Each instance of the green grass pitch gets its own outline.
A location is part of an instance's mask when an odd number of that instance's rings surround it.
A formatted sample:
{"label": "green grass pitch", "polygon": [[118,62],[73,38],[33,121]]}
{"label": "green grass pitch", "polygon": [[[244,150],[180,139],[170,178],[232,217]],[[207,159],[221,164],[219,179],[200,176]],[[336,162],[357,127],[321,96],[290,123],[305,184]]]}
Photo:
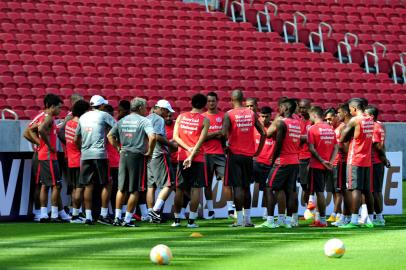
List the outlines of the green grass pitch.
{"label": "green grass pitch", "polygon": [[[160,225],[143,224],[138,228],[124,228],[100,225],[90,226],[70,224],[0,223],[0,269],[157,269],[161,267],[171,269],[282,269],[312,270],[317,269],[340,270],[357,269],[406,269],[406,214],[399,216],[386,216],[387,226],[383,228],[346,230],[333,227],[323,228],[308,228],[303,220],[300,227],[289,230],[279,229],[229,228],[230,221],[226,220],[207,221],[199,220],[198,223],[201,227],[197,229],[171,228],[169,223]],[[149,250],[157,244],[166,244],[171,248],[174,258],[169,266],[155,266],[149,260]],[[331,259],[324,256],[323,245],[329,238],[341,238],[346,246],[346,254],[340,259]],[[189,238],[191,232],[199,232],[203,234],[203,238]],[[253,220],[258,223],[263,221],[259,219]],[[406,188],[406,182],[402,187]]]}

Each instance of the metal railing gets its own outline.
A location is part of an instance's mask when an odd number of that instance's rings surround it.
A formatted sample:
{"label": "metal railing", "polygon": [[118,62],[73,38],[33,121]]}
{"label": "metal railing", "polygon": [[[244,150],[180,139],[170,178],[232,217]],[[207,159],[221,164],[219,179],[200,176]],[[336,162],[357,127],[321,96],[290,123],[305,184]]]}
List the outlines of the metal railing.
{"label": "metal railing", "polygon": [[10,109],[3,109],[1,113],[1,118],[2,120],[6,120],[5,112],[6,114],[6,112],[14,116],[14,120],[18,120],[18,116],[17,113]]}
{"label": "metal railing", "polygon": [[382,56],[382,57],[386,57],[385,56],[387,49],[385,45],[379,42],[376,42],[372,45],[374,53],[378,55],[378,47],[381,47],[383,49]]}
{"label": "metal railing", "polygon": [[351,45],[349,41],[349,37],[352,37],[354,40],[354,46],[357,47],[358,45],[358,37],[357,35],[350,32],[346,32],[348,33],[345,33],[344,38],[345,42],[350,45]]}
{"label": "metal railing", "polygon": [[240,0],[240,2],[236,1],[232,1],[230,9],[231,7],[232,18],[233,22],[236,22],[235,9],[235,5],[239,5],[241,8],[241,13],[243,20],[243,22],[247,22],[246,17],[244,4],[244,0]]}
{"label": "metal railing", "polygon": [[342,41],[338,43],[337,47],[338,51],[338,55],[339,61],[340,63],[344,63],[343,59],[342,48],[343,45],[346,50],[348,61],[350,63],[352,63],[351,50],[351,46],[346,42]]}
{"label": "metal railing", "polygon": [[294,13],[293,18],[293,22],[289,21],[285,21],[283,24],[283,28],[285,43],[289,43],[288,26],[291,26],[293,29],[293,36],[295,40],[296,44],[297,43],[299,42],[298,31],[298,22],[299,17],[303,18],[302,25],[305,26],[307,21],[307,17],[302,13],[297,11],[297,12]]}
{"label": "metal railing", "polygon": [[401,69],[402,73],[401,75],[403,79],[403,83],[406,84],[406,67],[403,63],[399,62],[394,62],[392,66],[393,80],[396,83],[394,84],[398,84],[397,72],[396,71],[396,66],[399,66]]}
{"label": "metal railing", "polygon": [[374,65],[376,73],[379,73],[378,56],[375,52],[366,52],[364,55],[365,68],[367,73],[370,73],[370,67],[368,59],[368,56],[372,56],[374,60]]}
{"label": "metal railing", "polygon": [[332,27],[328,23],[322,22],[320,24],[319,22],[318,32],[310,32],[309,36],[310,48],[312,52],[315,52],[315,48],[313,40],[313,36],[318,36],[319,38],[319,45],[321,52],[325,52],[324,48],[323,33],[323,27],[324,27],[328,28],[328,32],[327,37],[330,37],[332,32]]}
{"label": "metal railing", "polygon": [[257,14],[257,20],[258,30],[259,32],[263,32],[262,30],[261,15],[266,17],[266,25],[268,32],[272,32],[272,29],[270,21],[270,15],[267,13],[262,11],[258,11]]}

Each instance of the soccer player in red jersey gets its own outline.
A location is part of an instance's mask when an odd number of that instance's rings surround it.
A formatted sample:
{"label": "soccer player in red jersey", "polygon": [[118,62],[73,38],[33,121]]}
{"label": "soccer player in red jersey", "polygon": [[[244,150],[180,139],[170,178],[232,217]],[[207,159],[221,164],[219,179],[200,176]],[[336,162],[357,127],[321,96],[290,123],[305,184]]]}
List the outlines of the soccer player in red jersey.
{"label": "soccer player in red jersey", "polygon": [[[223,134],[228,140],[228,153],[226,166],[225,185],[233,187],[234,201],[237,213],[237,222],[232,225],[236,227],[241,226],[253,227],[254,226],[251,222],[250,212],[251,208],[251,200],[250,183],[252,178],[253,168],[253,157],[258,155],[262,150],[265,140],[265,133],[262,126],[257,118],[256,114],[250,109],[243,107],[243,94],[241,90],[233,90],[231,100],[234,108],[228,111],[224,117],[223,130]],[[260,141],[257,151],[255,148],[254,127],[261,135]],[[242,210],[244,206],[244,218]]]}
{"label": "soccer player in red jersey", "polygon": [[[351,222],[340,227],[345,228],[354,228],[358,227],[358,212],[360,207],[363,194],[367,203],[369,211],[374,208],[371,204],[373,200],[370,188],[370,168],[372,165],[372,146],[374,123],[372,117],[367,115],[364,113],[365,103],[362,99],[354,98],[348,102],[351,114],[353,117],[342,131],[340,142],[350,141],[347,163],[347,187],[352,195],[352,203],[351,210],[352,214],[351,218]],[[364,224],[368,227],[373,227],[372,221]]]}
{"label": "soccer player in red jersey", "polygon": [[[214,212],[212,186],[212,180],[215,173],[217,179],[223,179],[225,174],[225,170],[226,158],[224,153],[222,129],[223,123],[224,113],[219,111],[217,107],[218,101],[217,93],[211,92],[207,94],[207,106],[208,111],[202,114],[210,121],[209,131],[203,146],[205,153],[206,164],[208,180],[208,185],[205,189],[205,195],[208,211],[207,219],[214,219]],[[225,190],[226,197],[229,214],[233,214],[231,195],[231,188],[223,186]]]}
{"label": "soccer player in red jersey", "polygon": [[58,221],[58,213],[64,221],[69,221],[70,217],[62,210],[58,212],[58,205],[60,193],[61,181],[60,172],[57,160],[56,146],[57,140],[57,128],[53,118],[60,114],[60,107],[63,102],[59,97],[53,94],[47,94],[44,98],[44,104],[45,108],[44,112],[37,117],[29,126],[30,132],[30,136],[35,144],[39,145],[38,150],[39,170],[38,179],[41,184],[40,198],[41,208],[40,222],[47,222],[49,219],[47,210],[49,186],[52,190],[51,201],[51,221]]}
{"label": "soccer player in red jersey", "polygon": [[385,226],[385,221],[382,214],[383,208],[383,202],[382,189],[384,173],[384,165],[388,168],[390,167],[390,163],[386,156],[385,149],[385,139],[386,135],[384,126],[378,119],[379,112],[377,108],[373,106],[367,106],[365,113],[373,117],[374,121],[373,144],[372,162],[373,162],[372,168],[373,186],[374,206],[374,210],[376,217],[373,223],[377,226]]}
{"label": "soccer player in red jersey", "polygon": [[68,120],[64,127],[65,132],[66,148],[66,152],[68,163],[68,174],[67,172],[68,180],[67,178],[69,184],[72,188],[72,214],[71,223],[82,223],[85,221],[80,218],[79,214],[80,210],[82,196],[81,192],[78,192],[79,183],[80,163],[80,158],[81,154],[80,150],[74,141],[76,130],[80,116],[90,109],[90,104],[83,100],[79,100],[72,106],[72,116],[71,120]]}
{"label": "soccer player in red jersey", "polygon": [[185,191],[190,189],[191,196],[189,218],[187,228],[194,228],[199,227],[195,222],[198,214],[197,211],[200,200],[201,189],[209,184],[205,168],[204,149],[201,147],[206,138],[210,125],[209,120],[202,115],[202,111],[207,103],[207,97],[201,94],[197,94],[192,97],[192,111],[180,114],[176,121],[174,132],[174,138],[178,145],[178,164],[176,182],[175,205],[175,219],[172,227],[180,227],[180,213],[183,203],[183,196]]}
{"label": "soccer player in red jersey", "polygon": [[323,121],[323,110],[318,105],[310,108],[309,112],[310,118],[314,125],[309,128],[307,138],[308,138],[309,150],[311,152],[312,156],[310,160],[310,191],[311,193],[315,192],[317,196],[317,207],[320,214],[320,220],[311,225],[313,227],[327,227],[326,215],[326,205],[324,193],[327,181],[333,168],[333,164],[337,154],[338,150],[337,142],[335,136],[334,130],[330,125]]}
{"label": "soccer player in red jersey", "polygon": [[[268,216],[272,214],[276,199],[278,203],[279,218],[277,224],[270,224],[269,228],[273,228],[281,226],[288,228],[292,228],[292,215],[294,211],[294,193],[296,190],[296,183],[299,167],[300,138],[301,136],[300,121],[292,117],[296,109],[296,102],[291,99],[283,99],[279,105],[279,111],[280,117],[276,118],[267,131],[267,137],[272,137],[275,141],[274,153],[272,159],[272,168],[268,176],[267,185],[271,188],[266,191],[267,200]],[[286,207],[288,218],[285,214]]]}

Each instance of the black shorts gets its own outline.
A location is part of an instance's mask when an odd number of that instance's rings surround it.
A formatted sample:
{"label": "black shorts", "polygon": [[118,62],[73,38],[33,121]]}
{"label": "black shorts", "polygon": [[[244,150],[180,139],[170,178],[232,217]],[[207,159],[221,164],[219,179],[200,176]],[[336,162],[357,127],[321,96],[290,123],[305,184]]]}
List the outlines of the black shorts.
{"label": "black shorts", "polygon": [[229,153],[227,157],[226,166],[225,185],[229,186],[238,187],[242,187],[247,188],[250,186],[253,173],[253,158],[248,156],[241,155],[237,155]]}
{"label": "black shorts", "polygon": [[272,190],[276,191],[283,190],[286,192],[296,192],[296,181],[298,174],[299,168],[299,164],[294,164],[284,165],[274,164],[270,172],[267,180],[267,184]]}
{"label": "black shorts", "polygon": [[57,160],[39,160],[39,182],[43,185],[47,186],[47,187],[59,185],[61,184],[61,179],[60,172]]}
{"label": "black shorts", "polygon": [[210,187],[215,173],[217,180],[221,180],[224,177],[225,173],[226,158],[224,154],[206,154],[205,156],[207,172],[207,173],[209,185]]}
{"label": "black shorts", "polygon": [[205,162],[192,162],[192,166],[184,170],[183,165],[183,160],[178,163],[176,178],[176,186],[183,189],[198,188],[206,187],[208,185],[208,181],[206,172],[206,168]]}
{"label": "black shorts", "polygon": [[80,167],[77,167],[73,168],[68,168],[67,173],[67,180],[68,186],[70,186],[72,188],[80,188],[81,186],[79,182],[80,172]]}
{"label": "black shorts", "polygon": [[39,184],[40,174],[40,168],[38,158],[38,152],[34,152],[32,159],[32,163],[31,178],[32,182],[36,184],[37,185]]}
{"label": "black shorts", "polygon": [[326,189],[326,185],[329,177],[332,178],[331,176],[331,172],[328,170],[324,170],[315,168],[311,168],[309,169],[310,181],[310,191],[311,193],[316,192],[324,192]]}
{"label": "black shorts", "polygon": [[269,174],[272,167],[272,166],[261,163],[254,161],[253,164],[253,177],[252,182],[258,183],[259,185],[259,190],[263,191],[265,189],[266,185],[267,178]]}
{"label": "black shorts", "polygon": [[309,189],[310,184],[309,173],[309,167],[310,159],[302,159],[304,160],[299,160],[299,177],[298,181],[301,185],[303,190],[308,191]]}
{"label": "black shorts", "polygon": [[109,183],[109,172],[108,159],[92,159],[88,160],[82,160],[81,163],[79,182],[81,186],[85,186],[91,184],[98,184],[105,185]]}
{"label": "black shorts", "polygon": [[345,162],[340,162],[335,166],[333,168],[333,174],[334,188],[336,193],[346,190],[346,186],[347,180],[346,182],[347,177],[346,173],[347,163]]}
{"label": "black shorts", "polygon": [[385,171],[384,165],[383,163],[379,163],[377,164],[373,164],[372,169],[373,186],[371,187],[371,191],[376,192],[382,192],[383,183],[384,175],[384,169]]}
{"label": "black shorts", "polygon": [[130,192],[130,193],[139,191],[140,192],[145,191],[146,187],[147,171],[147,158],[143,154],[137,153],[123,152],[123,150],[120,154],[120,160],[118,178],[118,190],[123,191]]}
{"label": "black shorts", "polygon": [[355,166],[348,164],[347,165],[347,189],[350,190],[360,190],[364,192],[371,192],[371,186],[370,182],[371,176],[371,167],[363,167]]}
{"label": "black shorts", "polygon": [[173,170],[171,169],[170,154],[166,155],[161,155],[157,157],[150,160],[147,165],[148,173],[148,187],[154,187],[158,188],[169,187],[173,186],[175,181],[175,174],[173,174]]}

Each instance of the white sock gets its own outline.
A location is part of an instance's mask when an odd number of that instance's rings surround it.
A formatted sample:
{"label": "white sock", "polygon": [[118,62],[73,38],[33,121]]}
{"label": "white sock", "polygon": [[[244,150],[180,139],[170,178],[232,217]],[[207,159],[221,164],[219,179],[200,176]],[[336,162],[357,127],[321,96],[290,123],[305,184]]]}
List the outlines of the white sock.
{"label": "white sock", "polygon": [[337,215],[336,211],[335,213],[334,211],[331,215],[331,216],[336,217]]}
{"label": "white sock", "polygon": [[33,213],[35,216],[40,216],[41,214],[41,210],[39,209],[35,209],[34,208]]}
{"label": "white sock", "polygon": [[243,211],[237,211],[237,224],[242,224],[243,222]]}
{"label": "white sock", "polygon": [[326,217],[325,216],[321,216],[320,219],[320,223],[324,224],[328,223],[326,221]]}
{"label": "white sock", "polygon": [[156,211],[160,211],[165,202],[164,200],[158,198],[156,201],[156,202],[153,208],[153,211],[158,212]]}
{"label": "white sock", "polygon": [[181,216],[185,216],[186,208],[181,208],[180,215]]}
{"label": "white sock", "polygon": [[125,217],[125,221],[126,223],[130,223],[131,222],[132,214],[133,213],[127,212],[126,211]]}
{"label": "white sock", "polygon": [[127,208],[127,205],[123,205],[122,208],[122,212],[126,212]]}
{"label": "white sock", "polygon": [[381,212],[380,214],[376,214],[376,220],[383,221],[384,220],[383,215]]}
{"label": "white sock", "polygon": [[316,210],[315,217],[315,221],[319,221],[320,219],[320,213],[317,211]]}
{"label": "white sock", "polygon": [[64,210],[62,210],[58,212],[59,216],[63,218],[65,218],[69,217]]}
{"label": "white sock", "polygon": [[41,217],[48,217],[48,212],[47,207],[41,207],[40,211],[41,215]]}
{"label": "white sock", "polygon": [[342,222],[344,222],[345,221],[345,217],[342,213],[339,217],[339,221]]}
{"label": "white sock", "polygon": [[267,222],[271,224],[275,223],[274,222],[274,217],[272,216],[267,216]]}
{"label": "white sock", "polygon": [[344,217],[344,221],[347,223],[351,221],[351,216],[349,215],[345,216]]}
{"label": "white sock", "polygon": [[115,218],[117,218],[121,219],[122,213],[122,209],[117,209],[116,207],[115,212]]}
{"label": "white sock", "polygon": [[309,195],[309,202],[308,200],[309,203],[314,202],[314,195]]}
{"label": "white sock", "polygon": [[356,224],[358,224],[358,220],[359,216],[358,214],[352,214],[351,217],[351,223]]}
{"label": "white sock", "polygon": [[87,221],[88,220],[92,220],[90,221],[94,220],[92,218],[92,210],[87,210],[86,208],[85,213]]}
{"label": "white sock", "polygon": [[375,215],[371,214],[373,215],[368,215],[369,219],[368,222],[372,222],[373,220],[373,216]]}
{"label": "white sock", "polygon": [[233,211],[234,210],[233,205],[233,201],[227,201],[227,210],[229,211]]}
{"label": "white sock", "polygon": [[179,219],[180,217],[180,213],[174,213],[174,215],[175,219]]}
{"label": "white sock", "polygon": [[214,211],[213,202],[213,200],[207,200],[207,205],[208,211]]}
{"label": "white sock", "polygon": [[284,214],[279,214],[278,217],[278,222],[281,223],[285,222],[285,218],[287,216]]}
{"label": "white sock", "polygon": [[73,208],[72,211],[72,215],[74,216],[78,216],[79,214],[79,209],[75,208]]}
{"label": "white sock", "polygon": [[291,224],[292,222],[292,217],[290,216],[286,216],[286,218],[284,222],[286,224]]}
{"label": "white sock", "polygon": [[51,206],[51,218],[58,218],[58,207],[56,206]]}
{"label": "white sock", "polygon": [[294,222],[298,222],[298,213],[293,213],[292,215],[292,219]]}
{"label": "white sock", "polygon": [[84,212],[82,211],[82,207],[79,208],[79,213],[80,213]]}
{"label": "white sock", "polygon": [[141,216],[145,217],[146,216],[148,215],[148,210],[146,204],[140,204],[139,207],[141,212]]}
{"label": "white sock", "polygon": [[148,208],[148,213],[152,212],[153,210],[153,208]]}
{"label": "white sock", "polygon": [[195,220],[197,218],[198,214],[197,212],[190,212],[189,215],[189,220]]}
{"label": "white sock", "polygon": [[251,209],[244,209],[244,219],[246,223],[251,223],[251,219],[250,212],[251,214]]}
{"label": "white sock", "polygon": [[106,218],[108,214],[108,208],[101,208],[100,215],[104,218]]}
{"label": "white sock", "polygon": [[367,217],[368,215],[368,211],[367,206],[366,204],[362,204],[361,209],[361,218],[363,219]]}

